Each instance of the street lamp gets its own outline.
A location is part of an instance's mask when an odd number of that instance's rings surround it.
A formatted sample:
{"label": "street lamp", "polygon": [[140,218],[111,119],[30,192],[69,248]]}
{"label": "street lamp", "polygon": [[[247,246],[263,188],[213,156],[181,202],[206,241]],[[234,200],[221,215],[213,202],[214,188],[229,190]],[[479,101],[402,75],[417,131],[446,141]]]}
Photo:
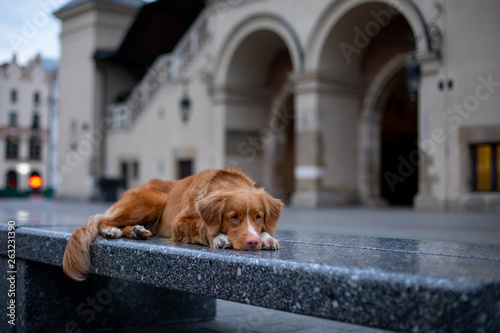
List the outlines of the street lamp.
{"label": "street lamp", "polygon": [[409,62],[405,66],[406,80],[406,84],[409,97],[410,101],[414,104],[418,99],[418,95],[420,79],[421,69],[420,65],[416,59],[415,54],[412,54]]}
{"label": "street lamp", "polygon": [[191,101],[186,92],[180,102],[180,104],[181,118],[184,123],[187,123],[189,119],[190,115],[191,107]]}
{"label": "street lamp", "polygon": [[188,81],[186,80],[183,85],[184,85],[184,91],[182,99],[180,100],[180,104],[181,118],[183,122],[183,123],[187,123],[189,120],[191,109],[191,100],[188,95],[188,91],[187,87]]}
{"label": "street lamp", "polygon": [[18,163],[15,168],[16,168],[16,171],[23,176],[26,176],[31,170],[31,166],[30,164],[25,162],[20,162],[22,163]]}

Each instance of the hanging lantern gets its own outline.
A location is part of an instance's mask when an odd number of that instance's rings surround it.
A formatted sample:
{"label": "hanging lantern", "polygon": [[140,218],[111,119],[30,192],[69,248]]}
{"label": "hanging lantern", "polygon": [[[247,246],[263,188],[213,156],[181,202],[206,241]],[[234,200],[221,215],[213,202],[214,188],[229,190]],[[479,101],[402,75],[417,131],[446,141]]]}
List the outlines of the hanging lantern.
{"label": "hanging lantern", "polygon": [[418,98],[419,87],[421,70],[420,64],[418,63],[414,54],[413,54],[409,62],[405,65],[406,81],[407,89],[410,101],[413,103],[417,102]]}
{"label": "hanging lantern", "polygon": [[184,123],[187,123],[189,120],[191,110],[191,101],[186,92],[180,102],[180,104],[181,118]]}

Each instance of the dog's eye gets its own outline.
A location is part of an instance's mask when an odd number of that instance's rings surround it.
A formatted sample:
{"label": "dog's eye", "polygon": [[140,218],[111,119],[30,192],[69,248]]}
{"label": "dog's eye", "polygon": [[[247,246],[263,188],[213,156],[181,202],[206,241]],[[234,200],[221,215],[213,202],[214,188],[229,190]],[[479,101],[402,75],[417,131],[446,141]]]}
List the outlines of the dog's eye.
{"label": "dog's eye", "polygon": [[256,215],[256,219],[259,220],[261,219],[261,215]]}
{"label": "dog's eye", "polygon": [[235,220],[236,222],[238,219],[238,215],[236,214],[232,216],[231,215],[231,219]]}

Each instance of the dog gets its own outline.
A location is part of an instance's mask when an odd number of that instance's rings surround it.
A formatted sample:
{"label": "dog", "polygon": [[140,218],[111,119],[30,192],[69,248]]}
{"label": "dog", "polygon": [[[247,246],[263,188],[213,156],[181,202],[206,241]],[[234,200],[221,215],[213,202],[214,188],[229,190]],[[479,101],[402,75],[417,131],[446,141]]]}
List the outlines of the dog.
{"label": "dog", "polygon": [[255,189],[255,182],[243,173],[233,168],[223,170],[207,170],[180,180],[168,181],[153,179],[147,183],[126,191],[105,213],[89,217],[87,224],[75,230],[68,242],[63,259],[63,269],[66,275],[77,281],[85,280],[90,264],[90,246],[94,238],[100,234],[107,238],[125,237],[142,240],[146,240],[153,236],[170,238],[174,241],[193,244],[199,244],[216,248],[232,248],[236,250],[275,250],[279,248],[279,243],[273,237],[283,205],[281,201],[272,197],[263,189]]}

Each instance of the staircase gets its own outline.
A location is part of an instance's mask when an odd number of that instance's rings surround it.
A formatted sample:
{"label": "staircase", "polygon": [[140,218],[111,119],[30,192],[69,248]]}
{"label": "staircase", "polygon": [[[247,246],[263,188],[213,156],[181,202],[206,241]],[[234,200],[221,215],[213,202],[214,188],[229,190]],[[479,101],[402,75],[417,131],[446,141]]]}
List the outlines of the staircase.
{"label": "staircase", "polygon": [[127,129],[131,128],[142,112],[150,102],[160,87],[167,82],[173,82],[181,79],[184,72],[190,63],[200,51],[209,39],[210,35],[208,26],[209,20],[213,13],[213,6],[207,6],[200,14],[172,52],[159,56],[139,83],[132,91],[128,98],[124,101],[109,105],[108,110],[108,116],[111,121],[111,130]]}

